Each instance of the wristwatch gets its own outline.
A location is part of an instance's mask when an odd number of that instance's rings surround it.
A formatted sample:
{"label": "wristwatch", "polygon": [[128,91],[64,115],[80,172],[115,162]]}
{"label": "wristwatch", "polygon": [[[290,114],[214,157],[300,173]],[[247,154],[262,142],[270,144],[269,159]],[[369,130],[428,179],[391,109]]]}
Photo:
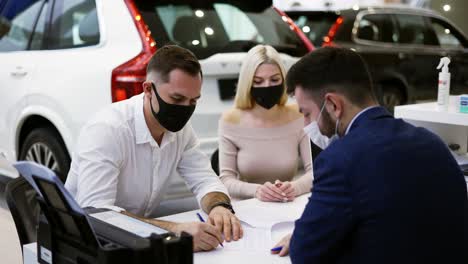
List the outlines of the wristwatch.
{"label": "wristwatch", "polygon": [[223,207],[231,211],[233,215],[234,213],[235,215],[235,212],[231,204],[227,202],[218,202],[214,204],[213,204],[210,209],[210,211],[216,207],[219,206]]}

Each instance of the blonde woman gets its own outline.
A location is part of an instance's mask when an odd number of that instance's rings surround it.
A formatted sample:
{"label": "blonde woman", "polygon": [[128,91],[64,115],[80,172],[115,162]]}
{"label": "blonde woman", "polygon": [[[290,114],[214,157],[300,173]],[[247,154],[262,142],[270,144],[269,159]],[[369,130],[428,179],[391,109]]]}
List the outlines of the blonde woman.
{"label": "blonde woman", "polygon": [[[286,105],[288,99],[284,83],[286,73],[278,52],[270,46],[264,45],[257,45],[249,51],[241,68],[234,108],[224,113],[219,123],[219,148],[220,178],[234,199],[245,199],[255,197],[263,201],[287,202],[293,200],[297,196],[310,191],[312,184],[312,164],[309,138],[305,134],[303,130],[303,117],[296,105]],[[299,159],[305,170],[305,174],[293,180],[297,173]]]}

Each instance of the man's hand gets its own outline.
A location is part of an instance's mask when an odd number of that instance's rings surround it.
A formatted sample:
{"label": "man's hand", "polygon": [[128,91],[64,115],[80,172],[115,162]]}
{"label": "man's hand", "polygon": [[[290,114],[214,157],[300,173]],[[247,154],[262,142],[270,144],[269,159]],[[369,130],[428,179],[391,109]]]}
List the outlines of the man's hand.
{"label": "man's hand", "polygon": [[172,232],[178,235],[183,231],[189,233],[193,238],[193,249],[195,252],[202,251],[208,251],[216,248],[219,244],[223,242],[222,234],[218,229],[211,225],[206,223],[198,222],[178,223],[167,221],[155,219],[150,219],[138,216],[134,214],[127,211],[121,213],[128,216],[129,216],[164,229]]}
{"label": "man's hand", "polygon": [[282,182],[278,180],[275,181],[275,186],[281,190],[286,195],[287,201],[292,201],[296,198],[297,194],[297,192],[292,183],[288,181]]}
{"label": "man's hand", "polygon": [[210,211],[209,216],[209,223],[215,226],[218,231],[224,233],[224,237],[226,241],[230,242],[231,238],[235,241],[243,237],[243,230],[240,223],[239,219],[228,209],[221,206],[216,206]]}
{"label": "man's hand", "polygon": [[200,222],[191,222],[187,223],[180,223],[176,225],[175,229],[175,233],[179,234],[183,231],[187,232],[193,236],[193,248],[194,252],[203,251],[209,251],[216,248],[219,244],[223,242],[222,234],[219,230],[212,225]]}
{"label": "man's hand", "polygon": [[267,182],[257,188],[255,195],[256,198],[262,201],[269,202],[287,202],[288,198],[285,192],[280,189],[280,188],[270,182]]}
{"label": "man's hand", "polygon": [[289,254],[289,250],[290,242],[292,234],[289,234],[282,238],[273,248],[282,247],[282,249],[278,251],[271,251],[272,254],[278,254],[282,257],[287,255]]}

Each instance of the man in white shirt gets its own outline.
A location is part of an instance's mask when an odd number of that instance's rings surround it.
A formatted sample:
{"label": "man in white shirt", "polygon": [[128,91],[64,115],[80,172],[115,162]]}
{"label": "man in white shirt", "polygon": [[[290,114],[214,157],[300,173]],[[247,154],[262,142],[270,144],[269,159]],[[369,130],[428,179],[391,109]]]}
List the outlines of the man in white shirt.
{"label": "man in white shirt", "polygon": [[[192,52],[177,46],[166,46],[159,49],[149,62],[147,69],[147,77],[143,85],[144,92],[127,100],[113,104],[102,111],[82,129],[65,186],[71,192],[81,207],[112,208],[167,230],[177,233],[184,231],[190,233],[194,239],[194,251],[215,249],[223,240],[223,233],[225,241],[236,240],[242,237],[242,227],[231,206],[227,190],[212,170],[208,159],[199,149],[199,144],[191,125],[187,123],[193,112],[201,93],[202,77],[201,66]],[[207,223],[196,222],[188,223],[174,223],[150,218],[156,211],[171,177],[178,172],[182,176],[191,190],[195,194],[201,207],[209,216]]]}

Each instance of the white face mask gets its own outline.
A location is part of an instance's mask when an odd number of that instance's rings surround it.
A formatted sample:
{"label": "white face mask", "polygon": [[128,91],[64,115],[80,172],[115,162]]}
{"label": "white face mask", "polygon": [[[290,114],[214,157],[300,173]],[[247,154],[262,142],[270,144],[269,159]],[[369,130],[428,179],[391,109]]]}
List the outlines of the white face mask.
{"label": "white face mask", "polygon": [[316,121],[311,122],[310,124],[303,128],[304,131],[306,135],[308,135],[312,142],[316,145],[322,149],[323,149],[327,148],[330,144],[339,138],[337,131],[339,123],[339,118],[336,123],[335,130],[335,134],[330,138],[329,138],[321,133],[320,130],[318,123],[321,117],[323,111],[325,107],[325,101],[318,116],[318,117]]}
{"label": "white face mask", "polygon": [[313,143],[322,149],[325,149],[330,143],[330,139],[327,137],[321,134],[319,127],[316,121],[314,121],[310,123],[310,124],[303,128],[303,129],[305,133],[310,139]]}

